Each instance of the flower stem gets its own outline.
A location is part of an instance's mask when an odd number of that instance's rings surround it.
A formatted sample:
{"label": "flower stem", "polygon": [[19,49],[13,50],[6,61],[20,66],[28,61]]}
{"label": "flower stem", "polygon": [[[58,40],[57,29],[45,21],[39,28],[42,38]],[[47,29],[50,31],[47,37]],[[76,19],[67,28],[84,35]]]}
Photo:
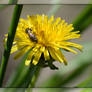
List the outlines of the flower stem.
{"label": "flower stem", "polygon": [[9,58],[12,45],[16,31],[17,26],[19,19],[22,9],[23,5],[16,5],[14,9],[13,17],[12,20],[9,31],[7,41],[7,43],[5,44],[5,48],[3,56],[1,62],[2,60],[1,64],[0,73],[0,86],[1,88],[2,84],[6,70],[8,62],[8,60]]}
{"label": "flower stem", "polygon": [[20,74],[18,79],[15,84],[14,82],[13,85],[9,86],[12,87],[10,86],[15,87],[28,87],[29,83],[31,83],[33,76],[35,73],[38,67],[39,66],[32,65],[31,63],[31,66],[26,68],[25,73],[24,71],[21,75]]}

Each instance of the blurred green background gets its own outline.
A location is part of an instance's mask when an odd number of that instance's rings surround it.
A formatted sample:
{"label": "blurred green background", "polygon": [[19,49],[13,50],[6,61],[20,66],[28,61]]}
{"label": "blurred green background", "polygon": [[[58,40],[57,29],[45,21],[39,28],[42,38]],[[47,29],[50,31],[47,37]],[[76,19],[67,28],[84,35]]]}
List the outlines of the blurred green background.
{"label": "blurred green background", "polygon": [[[68,62],[68,65],[66,66],[63,64],[58,63],[60,62],[55,62],[55,65],[59,67],[59,70],[52,70],[49,68],[45,68],[41,70],[40,74],[36,83],[35,87],[92,87],[92,52],[92,22],[86,29],[85,28],[83,33],[81,33],[81,35],[82,39],[77,40],[73,40],[74,42],[82,44],[84,47],[83,52],[79,52],[78,56],[68,52],[64,52],[64,54]],[[45,14],[50,16],[51,15],[55,15],[55,17],[61,17],[61,18],[66,20],[66,22],[71,23],[79,16],[81,16],[80,13],[84,10],[87,5],[60,5],[56,4],[58,5],[24,5],[21,16],[21,18],[26,18],[27,13],[28,14],[30,15],[37,14]],[[8,33],[8,31],[11,21],[13,11],[14,7],[14,5],[10,5],[5,7],[1,9],[0,10],[0,60],[1,62],[1,57],[4,49],[3,44],[3,42],[4,34]],[[6,74],[5,77],[3,85],[4,88],[5,86],[5,85],[8,81],[11,76],[11,75],[16,69],[20,61],[21,60],[14,61],[13,56],[14,55],[11,55],[9,61]],[[78,91],[72,91],[74,92],[78,92],[82,89],[75,89]],[[90,19],[89,18],[88,16],[86,20]],[[68,89],[68,92],[71,92],[71,90],[69,91]],[[90,84],[89,82],[90,80]],[[65,91],[67,91],[66,89]],[[56,12],[53,12],[54,11]]]}

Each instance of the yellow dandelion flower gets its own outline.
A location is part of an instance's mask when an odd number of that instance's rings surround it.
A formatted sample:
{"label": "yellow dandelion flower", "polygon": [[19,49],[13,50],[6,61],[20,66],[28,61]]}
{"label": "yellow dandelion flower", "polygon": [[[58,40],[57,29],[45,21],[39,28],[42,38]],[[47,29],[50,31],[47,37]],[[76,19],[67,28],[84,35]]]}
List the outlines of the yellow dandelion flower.
{"label": "yellow dandelion flower", "polygon": [[48,20],[48,16],[44,15],[35,15],[29,16],[28,14],[27,18],[29,19],[20,19],[20,21],[17,28],[15,37],[11,51],[11,54],[17,51],[18,51],[14,57],[14,59],[17,59],[22,56],[29,50],[32,48],[32,49],[29,53],[27,58],[25,62],[25,65],[30,65],[31,61],[35,66],[38,63],[40,58],[42,54],[43,53],[45,60],[50,60],[51,57],[55,60],[60,62],[63,63],[67,64],[67,62],[65,58],[60,49],[61,48],[76,54],[77,52],[70,47],[74,47],[80,50],[82,49],[82,46],[78,44],[67,41],[71,39],[76,39],[80,38],[80,36],[79,31],[73,31],[74,29],[73,25],[71,24],[66,23],[64,19],[63,21],[60,17],[58,18],[54,18],[54,16],[51,16]]}

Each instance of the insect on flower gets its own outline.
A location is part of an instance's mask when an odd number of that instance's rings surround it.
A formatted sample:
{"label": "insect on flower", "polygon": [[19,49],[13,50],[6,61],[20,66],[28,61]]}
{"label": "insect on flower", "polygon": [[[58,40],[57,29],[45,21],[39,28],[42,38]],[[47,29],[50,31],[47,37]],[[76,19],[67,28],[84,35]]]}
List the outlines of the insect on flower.
{"label": "insect on flower", "polygon": [[37,42],[37,39],[33,33],[32,35],[32,29],[27,28],[25,31],[29,36],[29,37],[33,42]]}
{"label": "insect on flower", "polygon": [[25,65],[30,65],[32,62],[34,65],[38,64],[39,61],[42,55],[43,55],[44,58],[46,62],[51,62],[49,61],[52,57],[54,61],[55,60],[65,64],[67,64],[67,61],[62,53],[62,52],[61,48],[67,51],[77,54],[77,52],[70,47],[72,47],[76,48],[80,50],[83,48],[81,45],[71,42],[69,42],[69,40],[74,39],[79,39],[80,37],[79,31],[73,31],[74,29],[73,24],[69,24],[65,22],[66,21],[60,18],[61,17],[55,18],[53,17],[55,16],[51,16],[48,20],[48,16],[44,15],[35,15],[29,16],[28,14],[28,19],[20,19],[20,23],[19,21],[18,26],[16,32],[15,37],[11,51],[11,54],[15,52],[17,52],[14,57],[14,59],[17,59],[22,56],[31,49],[32,49],[29,53],[27,58],[25,62]]}

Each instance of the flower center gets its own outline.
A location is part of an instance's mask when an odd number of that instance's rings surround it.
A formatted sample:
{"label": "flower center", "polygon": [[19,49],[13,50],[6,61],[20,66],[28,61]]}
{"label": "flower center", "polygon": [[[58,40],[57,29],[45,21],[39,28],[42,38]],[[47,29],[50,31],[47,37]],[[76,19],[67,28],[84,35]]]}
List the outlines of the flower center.
{"label": "flower center", "polygon": [[38,44],[40,44],[46,47],[48,44],[48,37],[44,30],[40,30],[39,33],[36,34],[36,36],[38,40]]}

